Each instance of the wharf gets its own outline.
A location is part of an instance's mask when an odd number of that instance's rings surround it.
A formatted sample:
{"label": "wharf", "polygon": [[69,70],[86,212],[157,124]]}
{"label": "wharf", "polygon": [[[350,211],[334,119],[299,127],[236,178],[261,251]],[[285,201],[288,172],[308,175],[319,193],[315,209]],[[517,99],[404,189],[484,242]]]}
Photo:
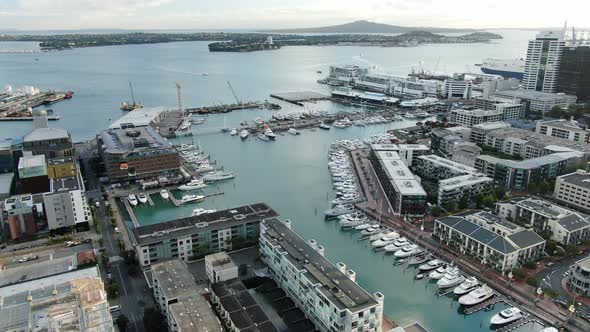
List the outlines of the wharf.
{"label": "wharf", "polygon": [[204,114],[226,113],[231,112],[235,110],[254,109],[280,109],[279,105],[267,102],[243,102],[245,103],[231,104],[223,104],[219,105],[198,107],[190,108],[186,108],[185,111],[189,113]]}
{"label": "wharf", "polygon": [[478,312],[485,308],[492,306],[499,302],[506,302],[504,298],[499,296],[494,295],[492,298],[474,306],[468,308],[464,310],[464,314],[469,315]]}
{"label": "wharf", "polygon": [[139,227],[140,225],[127,199],[123,197],[121,197],[121,201],[122,200],[127,212],[130,217],[134,227]]}
{"label": "wharf", "polygon": [[[0,121],[33,121],[33,117],[29,116],[17,116],[13,117],[11,116],[7,116],[5,117],[0,117]],[[50,121],[56,121],[60,119],[60,117],[58,116],[49,116],[46,118]]]}
{"label": "wharf", "polygon": [[6,102],[0,105],[0,113],[9,114],[13,114],[15,115],[23,112],[28,113],[27,108],[35,108],[42,105],[46,105],[54,103],[64,99],[66,99],[66,95],[69,95],[71,98],[71,92],[65,92],[49,91],[47,92],[41,92],[33,96],[29,96],[25,95],[15,97],[14,99]]}
{"label": "wharf", "polygon": [[308,91],[303,91],[301,92],[272,93],[271,92],[270,97],[288,102],[299,106],[303,106],[303,102],[311,102],[321,100],[327,100],[331,97],[316,92]]}
{"label": "wharf", "polygon": [[520,319],[512,323],[501,328],[496,330],[496,332],[507,332],[512,331],[528,323],[537,320],[531,319],[530,319],[528,315],[524,315],[523,318]]}

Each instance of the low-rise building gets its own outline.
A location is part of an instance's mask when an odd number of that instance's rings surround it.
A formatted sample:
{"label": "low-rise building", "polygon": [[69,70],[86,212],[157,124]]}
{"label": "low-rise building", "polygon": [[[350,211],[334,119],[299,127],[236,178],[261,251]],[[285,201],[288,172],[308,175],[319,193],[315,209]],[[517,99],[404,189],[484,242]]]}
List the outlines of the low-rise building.
{"label": "low-rise building", "polygon": [[417,173],[421,178],[436,181],[453,178],[459,176],[478,173],[476,169],[461,164],[436,155],[426,155],[418,158],[418,162],[415,168]]}
{"label": "low-rise building", "polygon": [[502,120],[507,121],[521,119],[525,116],[526,104],[509,99],[489,97],[488,98],[482,97],[474,97],[475,107],[480,109],[489,110],[501,111],[503,115]]}
{"label": "low-rise building", "polygon": [[476,125],[489,122],[495,122],[502,121],[504,118],[503,112],[500,110],[487,110],[477,109],[473,110],[459,109],[455,109],[450,111],[450,122],[458,124],[458,125],[470,128]]}
{"label": "low-rise building", "polygon": [[451,155],[450,159],[453,161],[469,167],[475,167],[475,161],[482,151],[482,149],[474,143],[468,142],[463,142],[454,145],[451,151]]}
{"label": "low-rise building", "polygon": [[464,197],[474,197],[478,195],[488,193],[493,187],[493,179],[480,173],[476,173],[472,174],[468,174],[447,179],[441,180],[438,182],[437,203],[441,206],[450,202],[457,202]]}
{"label": "low-rise building", "polygon": [[183,218],[176,220],[132,228],[133,239],[141,267],[147,267],[154,263],[173,258],[177,258],[186,261],[194,257],[200,257],[214,252],[227,251],[253,244],[258,241],[260,230],[260,222],[265,219],[279,216],[267,204],[259,203],[201,215]]}
{"label": "low-rise building", "polygon": [[537,121],[535,132],[545,135],[569,140],[581,143],[590,143],[590,131],[580,125],[577,121],[573,120],[568,120],[561,119],[557,120]]}
{"label": "low-rise building", "polygon": [[92,215],[86,199],[84,183],[79,172],[74,176],[51,179],[49,192],[43,194],[44,209],[48,224],[50,230],[54,230],[73,227],[79,230],[87,230],[92,219]]}
{"label": "low-rise building", "polygon": [[529,90],[507,90],[503,91],[497,91],[491,94],[491,96],[507,99],[511,99],[517,103],[525,103],[527,106],[527,111],[540,112],[547,112],[555,107],[566,108],[576,103],[576,96],[563,94],[564,93],[551,93]]}
{"label": "low-rise building", "polygon": [[63,158],[55,158],[47,160],[47,174],[50,179],[59,178],[71,177],[76,175],[78,167],[76,162],[73,157],[65,157]]}
{"label": "low-rise building", "polygon": [[443,94],[443,98],[450,99],[456,98],[467,99],[471,98],[472,91],[473,87],[473,84],[471,80],[456,79],[448,79],[444,81]]}
{"label": "low-rise building", "polygon": [[497,215],[503,218],[512,220],[534,230],[539,233],[547,231],[551,233],[551,239],[556,241],[564,245],[575,245],[584,241],[590,239],[590,217],[580,213],[555,204],[548,201],[533,197],[520,197],[497,203],[496,208]]}
{"label": "low-rise building", "polygon": [[38,230],[37,220],[39,219],[39,215],[37,211],[37,206],[33,203],[33,199],[31,195],[25,195],[27,196],[15,197],[6,200],[3,213],[4,218],[0,218],[2,221],[2,228],[0,232],[5,240],[17,240],[29,237],[32,238],[37,234]]}
{"label": "low-rise building", "polygon": [[47,118],[47,113],[42,110],[35,110],[33,113],[33,117],[34,129],[23,137],[22,150],[30,152],[34,155],[44,155],[46,159],[59,158],[70,156],[74,156],[74,151],[73,144],[70,133],[63,129],[48,127]]}
{"label": "low-rise building", "polygon": [[402,160],[408,167],[412,167],[416,161],[419,156],[429,154],[431,149],[426,145],[420,144],[372,144],[371,149],[375,151],[392,151],[397,153]]}
{"label": "low-rise building", "polygon": [[215,331],[221,332],[225,331],[223,327],[207,301],[201,294],[190,272],[183,261],[176,259],[152,265],[151,271],[154,296],[159,307],[163,314],[166,318],[170,332]]}
{"label": "low-rise building", "polygon": [[510,123],[500,121],[498,122],[491,122],[479,124],[472,127],[470,132],[469,141],[470,141],[478,145],[482,145],[485,143],[488,133],[494,130],[498,129],[511,127]]}
{"label": "low-rise building", "polygon": [[278,284],[315,325],[320,332],[337,331],[345,332],[362,331],[371,331],[378,332],[382,331],[382,321],[384,297],[381,293],[369,294],[356,283],[356,272],[347,269],[345,264],[340,262],[334,265],[324,257],[324,249],[313,240],[305,241],[291,230],[291,221],[280,222],[277,218],[264,220],[261,225],[260,254],[263,260],[268,266],[269,273]]}
{"label": "low-rise building", "polygon": [[454,127],[444,128],[436,128],[431,131],[431,149],[433,153],[442,157],[448,158],[452,155],[455,145],[462,143],[469,140],[470,133],[470,129],[465,127],[459,126]]}
{"label": "low-rise building", "polygon": [[590,256],[585,258],[577,261],[569,267],[569,273],[566,279],[566,282],[569,287],[575,294],[580,295],[584,297],[590,297]]}
{"label": "low-rise building", "polygon": [[585,212],[590,212],[590,172],[582,170],[578,170],[575,172],[563,175],[557,177],[554,189],[554,198],[563,203],[563,205]]}
{"label": "low-rise building", "polygon": [[238,278],[238,267],[229,256],[226,252],[221,252],[212,254],[205,256],[205,269],[207,277],[211,283],[223,282],[234,279]]}

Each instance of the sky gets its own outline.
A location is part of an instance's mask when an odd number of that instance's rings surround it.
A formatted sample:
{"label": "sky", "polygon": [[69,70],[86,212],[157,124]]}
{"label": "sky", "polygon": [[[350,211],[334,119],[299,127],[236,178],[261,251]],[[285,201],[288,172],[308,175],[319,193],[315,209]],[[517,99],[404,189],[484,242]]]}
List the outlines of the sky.
{"label": "sky", "polygon": [[89,29],[260,29],[310,27],[340,24],[358,20],[366,20],[394,25],[463,28],[521,28],[560,27],[568,19],[568,25],[589,26],[590,0],[371,0],[0,0],[0,29],[36,30]]}

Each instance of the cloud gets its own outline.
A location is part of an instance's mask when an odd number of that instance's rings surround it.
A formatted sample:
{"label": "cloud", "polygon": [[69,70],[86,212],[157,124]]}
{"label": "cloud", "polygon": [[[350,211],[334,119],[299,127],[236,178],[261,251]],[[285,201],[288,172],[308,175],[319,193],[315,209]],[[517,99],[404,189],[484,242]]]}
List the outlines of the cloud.
{"label": "cloud", "polygon": [[61,13],[84,12],[91,13],[96,12],[105,13],[117,13],[134,12],[141,9],[157,7],[173,3],[176,0],[19,0],[18,4],[20,9],[26,13],[32,14],[52,12]]}

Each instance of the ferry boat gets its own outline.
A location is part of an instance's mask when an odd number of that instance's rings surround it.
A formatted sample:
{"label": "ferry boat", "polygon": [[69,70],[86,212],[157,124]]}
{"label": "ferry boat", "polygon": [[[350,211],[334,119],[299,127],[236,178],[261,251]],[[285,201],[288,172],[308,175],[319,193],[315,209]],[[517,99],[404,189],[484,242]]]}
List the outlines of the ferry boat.
{"label": "ferry boat", "polygon": [[477,288],[479,284],[478,280],[474,277],[469,277],[471,278],[468,278],[464,281],[458,286],[454,289],[453,293],[460,296],[464,295],[472,291]]}
{"label": "ferry boat", "polygon": [[205,182],[212,182],[225,180],[234,178],[235,174],[231,172],[217,171],[218,172],[213,172],[206,174],[202,177]]}
{"label": "ferry boat", "polygon": [[523,313],[520,309],[515,307],[510,307],[512,308],[505,309],[501,311],[497,314],[492,317],[490,321],[491,325],[505,325],[520,319],[523,317]]}
{"label": "ferry boat", "polygon": [[242,140],[246,140],[248,138],[249,134],[249,132],[245,129],[243,129],[240,133],[240,137]]}
{"label": "ferry boat", "polygon": [[194,190],[202,189],[208,186],[201,180],[196,180],[194,179],[189,182],[185,184],[178,187],[179,190],[187,191]]}
{"label": "ferry boat", "polygon": [[166,200],[169,199],[169,194],[167,190],[164,189],[160,191],[160,196],[164,199]]}
{"label": "ferry boat", "polygon": [[459,304],[466,306],[471,306],[476,305],[485,301],[495,295],[493,291],[488,285],[484,285],[459,298]]}
{"label": "ferry boat", "polygon": [[145,193],[140,193],[140,195],[139,193],[137,197],[139,201],[139,202],[144,203],[148,202],[147,201],[147,197]]}
{"label": "ferry boat", "polygon": [[497,59],[489,58],[484,60],[484,61],[480,68],[483,73],[488,74],[495,75],[499,75],[505,78],[515,78],[519,80],[523,79],[525,63],[525,59],[521,58],[517,59]]}
{"label": "ferry boat", "polygon": [[205,196],[203,195],[186,195],[181,198],[180,203],[183,204],[187,203],[203,201],[205,198]]}
{"label": "ferry boat", "polygon": [[136,196],[134,194],[130,194],[128,197],[128,201],[131,206],[136,206],[138,203]]}

